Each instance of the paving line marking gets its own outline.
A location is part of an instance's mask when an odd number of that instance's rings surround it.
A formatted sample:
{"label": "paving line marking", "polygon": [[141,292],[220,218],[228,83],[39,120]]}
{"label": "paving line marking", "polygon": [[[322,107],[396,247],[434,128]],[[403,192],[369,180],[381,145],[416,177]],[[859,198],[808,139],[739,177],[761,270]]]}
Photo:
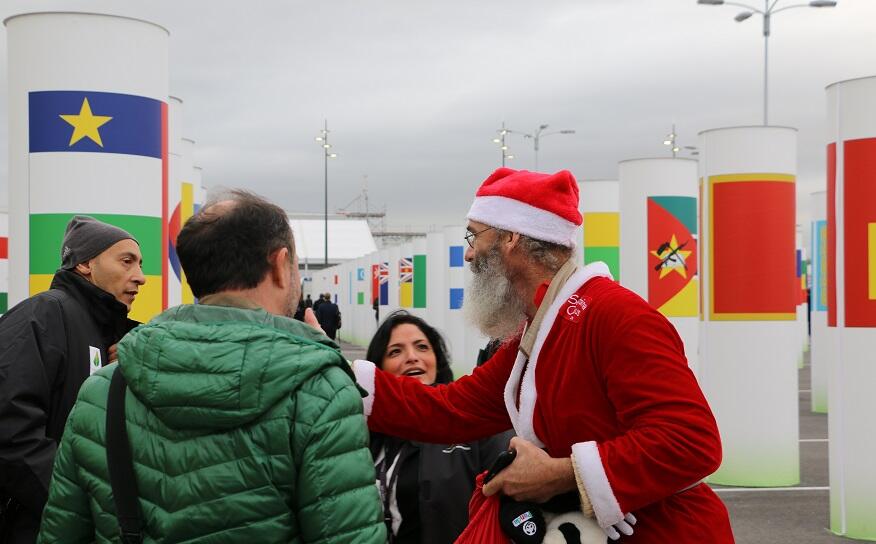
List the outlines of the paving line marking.
{"label": "paving line marking", "polygon": [[787,487],[765,488],[712,488],[713,491],[717,493],[730,493],[753,492],[783,492],[806,491],[830,491],[830,486],[809,486],[807,487]]}
{"label": "paving line marking", "polygon": [[810,393],[813,391],[810,389],[803,389],[799,390],[799,393]]}
{"label": "paving line marking", "polygon": [[800,439],[799,442],[804,443],[825,443],[829,442],[829,439]]}

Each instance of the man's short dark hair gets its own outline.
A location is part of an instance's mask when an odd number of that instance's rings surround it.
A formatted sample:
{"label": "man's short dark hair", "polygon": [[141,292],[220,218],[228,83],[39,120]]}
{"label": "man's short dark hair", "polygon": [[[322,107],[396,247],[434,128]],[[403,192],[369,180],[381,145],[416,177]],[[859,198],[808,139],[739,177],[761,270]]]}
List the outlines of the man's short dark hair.
{"label": "man's short dark hair", "polygon": [[177,238],[177,251],[181,265],[194,295],[200,297],[230,289],[247,289],[256,287],[269,271],[269,257],[278,250],[285,247],[289,250],[290,260],[294,257],[294,240],[286,213],[279,207],[250,192],[239,190],[234,190],[215,201],[211,202],[187,221]]}

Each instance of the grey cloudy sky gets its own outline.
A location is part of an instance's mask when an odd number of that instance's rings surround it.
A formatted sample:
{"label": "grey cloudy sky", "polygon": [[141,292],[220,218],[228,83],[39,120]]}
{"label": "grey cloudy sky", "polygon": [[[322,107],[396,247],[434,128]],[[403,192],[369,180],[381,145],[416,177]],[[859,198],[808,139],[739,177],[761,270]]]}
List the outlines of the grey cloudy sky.
{"label": "grey cloudy sky", "polygon": [[[323,164],[321,149],[313,139],[327,117],[337,158],[329,164],[330,210],[346,205],[357,196],[367,173],[371,206],[386,207],[389,225],[399,227],[460,223],[477,185],[499,164],[500,154],[492,140],[503,119],[513,130],[530,131],[542,123],[578,131],[575,135],[552,136],[541,141],[540,170],[570,169],[579,179],[616,178],[618,160],[667,154],[661,140],[675,121],[681,145],[695,145],[697,132],[710,128],[761,123],[762,45],[760,19],[734,23],[738,8],[698,6],[695,0],[415,1],[332,0],[323,2],[186,0],[118,1],[63,1],[3,0],[0,16],[57,9],[113,13],[147,19],[170,29],[170,92],[184,99],[185,135],[196,140],[195,162],[204,168],[205,184],[253,188],[291,211],[322,212]],[[771,123],[799,128],[799,195],[806,195],[824,184],[825,86],[839,80],[876,74],[876,0],[840,0],[837,9],[793,9],[775,16],[770,42]],[[0,61],[0,179],[6,187],[6,39],[2,39]],[[512,137],[513,167],[533,168],[532,142]],[[808,199],[798,195],[802,220],[808,213]]]}

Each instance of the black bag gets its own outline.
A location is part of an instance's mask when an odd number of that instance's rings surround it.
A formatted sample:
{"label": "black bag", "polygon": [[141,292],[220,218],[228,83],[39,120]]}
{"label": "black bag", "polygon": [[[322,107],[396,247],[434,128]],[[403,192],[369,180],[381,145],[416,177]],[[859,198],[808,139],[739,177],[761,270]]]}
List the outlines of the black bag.
{"label": "black bag", "polygon": [[117,368],[112,377],[108,397],[106,423],[106,450],[110,481],[120,529],[121,543],[126,544],[141,544],[144,539],[144,525],[138,501],[138,491],[130,446],[126,429],[125,410],[125,399],[127,384],[121,371]]}

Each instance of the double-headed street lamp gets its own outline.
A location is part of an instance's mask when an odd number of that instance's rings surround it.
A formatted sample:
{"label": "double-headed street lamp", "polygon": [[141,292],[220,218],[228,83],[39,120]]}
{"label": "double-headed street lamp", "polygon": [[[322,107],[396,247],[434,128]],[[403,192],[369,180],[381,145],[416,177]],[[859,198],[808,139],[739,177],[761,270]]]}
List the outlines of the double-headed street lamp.
{"label": "double-headed street lamp", "polygon": [[327,119],[324,125],[324,129],[320,130],[320,135],[315,138],[316,141],[321,143],[324,153],[324,239],[325,243],[324,264],[326,268],[328,265],[328,180],[327,176],[328,168],[328,159],[337,157],[336,153],[330,152],[331,146],[328,141],[329,131],[327,127]]}
{"label": "double-headed street lamp", "polygon": [[781,0],[764,0],[764,9],[760,10],[753,6],[735,2],[727,2],[723,0],[698,0],[698,4],[707,5],[728,5],[746,8],[747,11],[741,12],[734,17],[735,22],[743,22],[756,13],[763,17],[764,55],[764,77],[763,88],[764,92],[763,117],[763,124],[768,125],[768,40],[771,28],[771,17],[775,14],[789,9],[805,7],[821,8],[826,7],[835,7],[838,2],[831,0],[813,0],[807,3],[789,5],[775,9]]}
{"label": "double-headed street lamp", "polygon": [[532,139],[534,144],[534,170],[538,171],[539,167],[538,162],[538,156],[540,145],[540,139],[547,136],[558,134],[575,134],[575,130],[570,129],[558,130],[550,132],[543,132],[550,126],[546,124],[541,124],[536,130],[531,133],[517,133],[523,135],[524,138]]}

